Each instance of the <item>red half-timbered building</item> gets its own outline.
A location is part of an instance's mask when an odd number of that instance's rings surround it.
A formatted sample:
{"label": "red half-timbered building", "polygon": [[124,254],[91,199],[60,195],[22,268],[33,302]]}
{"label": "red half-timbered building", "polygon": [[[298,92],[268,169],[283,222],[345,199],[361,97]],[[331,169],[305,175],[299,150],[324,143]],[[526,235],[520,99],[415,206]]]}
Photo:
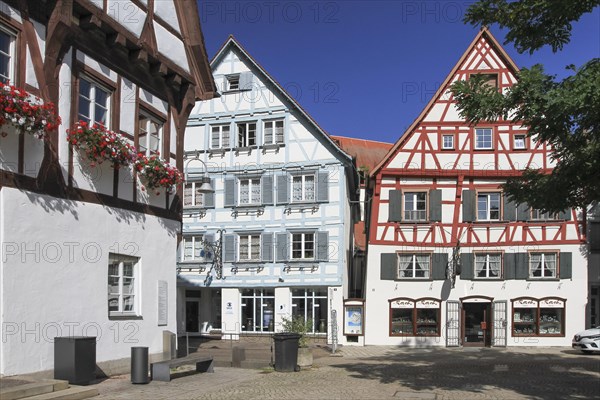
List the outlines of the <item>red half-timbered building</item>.
{"label": "red half-timbered building", "polygon": [[[176,259],[178,235],[181,225],[181,187],[175,189],[176,178],[153,181],[142,156],[158,171],[173,172],[167,163],[183,171],[183,141],[187,118],[196,101],[210,99],[216,92],[204,44],[195,0],[170,1],[148,0],[119,1],[99,0],[1,0],[0,5],[0,77],[3,107],[0,123],[0,241],[2,245],[0,318],[3,339],[0,344],[0,376],[51,370],[54,365],[53,341],[58,336],[96,336],[96,362],[107,374],[128,370],[131,345],[148,346],[151,356],[163,352],[163,331],[176,332]],[[63,124],[52,126],[40,106],[53,103]],[[97,129],[87,130],[96,123],[113,132]],[[69,137],[68,130],[79,132],[81,136]],[[24,96],[13,106],[14,95]]]}
{"label": "red half-timbered building", "polygon": [[[366,344],[433,345],[447,346],[568,345],[572,334],[583,328],[587,288],[586,262],[580,250],[585,241],[575,209],[554,215],[511,202],[501,189],[507,178],[521,174],[523,169],[530,167],[550,172],[553,166],[550,146],[527,136],[527,128],[504,120],[482,122],[473,127],[461,119],[449,88],[453,81],[467,79],[476,74],[484,75],[486,83],[503,91],[515,83],[518,68],[487,29],[482,29],[462,56],[426,107],[370,175],[374,183],[369,238],[366,291]],[[452,283],[453,270],[460,272]]]}

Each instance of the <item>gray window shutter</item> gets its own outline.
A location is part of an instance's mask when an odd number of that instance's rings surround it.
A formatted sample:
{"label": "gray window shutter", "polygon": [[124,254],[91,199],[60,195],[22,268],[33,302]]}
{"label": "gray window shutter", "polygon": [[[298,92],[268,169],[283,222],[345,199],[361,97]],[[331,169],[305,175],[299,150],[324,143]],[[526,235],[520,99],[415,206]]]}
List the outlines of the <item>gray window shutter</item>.
{"label": "gray window shutter", "polygon": [[394,280],[398,279],[398,257],[396,253],[381,253],[380,276],[380,280]]}
{"label": "gray window shutter", "polygon": [[236,177],[227,177],[224,182],[225,192],[224,197],[224,207],[235,207],[237,204],[237,184],[238,182]]}
{"label": "gray window shutter", "polygon": [[[213,193],[205,193],[203,194],[204,200],[204,208],[215,208],[215,192],[211,192]],[[214,190],[215,186],[215,179],[211,179],[211,185]]]}
{"label": "gray window shutter", "polygon": [[564,220],[570,220],[571,218],[571,209],[566,209],[568,210],[562,211],[559,214],[559,219]]}
{"label": "gray window shutter", "polygon": [[240,75],[239,82],[239,86],[240,90],[246,91],[247,90],[252,90],[253,73],[249,72],[241,72]]}
{"label": "gray window shutter", "polygon": [[278,233],[276,236],[277,241],[276,242],[276,261],[279,262],[287,261],[289,256],[289,247],[288,242],[289,238],[289,234],[287,233]]}
{"label": "gray window shutter", "polygon": [[515,253],[515,279],[529,279],[529,258],[528,253]]}
{"label": "gray window shutter", "polygon": [[446,270],[448,262],[448,253],[433,253],[432,256],[432,265],[431,278],[434,280],[446,280]]}
{"label": "gray window shutter", "polygon": [[513,280],[516,278],[515,253],[505,253],[504,256],[503,274],[503,278],[506,280]]}
{"label": "gray window shutter", "polygon": [[277,204],[289,204],[289,182],[290,182],[288,174],[278,174],[277,177]]}
{"label": "gray window shutter", "polygon": [[527,204],[526,203],[522,203],[517,205],[517,221],[525,221],[529,220],[530,210]]}
{"label": "gray window shutter", "polygon": [[600,252],[600,222],[590,222],[589,226],[590,228],[589,233],[588,240],[590,247],[590,251],[593,255]]}
{"label": "gray window shutter", "polygon": [[503,203],[504,220],[507,221],[516,221],[516,204],[508,199],[508,196],[504,196]]}
{"label": "gray window shutter", "polygon": [[437,222],[441,222],[442,218],[442,191],[439,189],[432,189],[429,193],[429,217],[430,221]]}
{"label": "gray window shutter", "polygon": [[324,231],[316,232],[317,250],[316,255],[318,261],[329,261],[329,247],[328,232]]}
{"label": "gray window shutter", "polygon": [[463,190],[462,195],[462,204],[463,222],[472,222],[476,221],[476,191],[472,190]]}
{"label": "gray window shutter", "polygon": [[265,205],[274,205],[273,180],[273,176],[269,174],[262,176],[261,180],[262,202]]}
{"label": "gray window shutter", "polygon": [[402,192],[399,190],[391,190],[389,193],[389,211],[388,222],[400,222],[402,219]]}
{"label": "gray window shutter", "polygon": [[474,257],[473,253],[464,253],[460,255],[461,271],[460,276],[461,280],[472,280],[474,276]]}
{"label": "gray window shutter", "polygon": [[317,202],[329,202],[329,173],[326,171],[320,171],[317,175],[317,192],[316,194],[317,198]]}
{"label": "gray window shutter", "polygon": [[237,235],[233,234],[227,234],[223,236],[223,262],[236,262],[236,254],[237,250],[236,249]]}
{"label": "gray window shutter", "polygon": [[572,279],[572,252],[561,252],[559,258],[559,271],[560,279]]}
{"label": "gray window shutter", "polygon": [[273,262],[273,233],[261,233],[261,255],[262,261],[267,262]]}

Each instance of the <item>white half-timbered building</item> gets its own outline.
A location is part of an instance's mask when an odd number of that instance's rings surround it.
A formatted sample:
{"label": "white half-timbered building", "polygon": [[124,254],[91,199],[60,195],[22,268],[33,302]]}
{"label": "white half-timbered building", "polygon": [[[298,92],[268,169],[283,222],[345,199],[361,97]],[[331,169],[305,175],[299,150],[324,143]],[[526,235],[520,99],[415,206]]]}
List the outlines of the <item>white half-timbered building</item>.
{"label": "white half-timbered building", "polygon": [[0,128],[0,239],[3,254],[0,263],[2,340],[0,344],[0,374],[9,375],[51,370],[54,366],[53,339],[59,336],[96,336],[96,362],[105,372],[128,371],[131,346],[148,346],[151,355],[163,352],[163,331],[176,332],[176,275],[174,271],[181,220],[181,191],[169,195],[165,190],[145,190],[131,165],[114,170],[108,162],[94,166],[82,152],[67,142],[67,130],[78,122],[99,123],[120,134],[139,151],[159,157],[183,170],[183,139],[187,117],[197,100],[213,98],[215,88],[206,54],[195,1],[136,0],[128,2],[103,0],[0,1],[0,79],[40,97],[42,101],[56,104],[63,125],[46,132],[46,140],[18,131],[9,121]]}
{"label": "white half-timbered building", "polygon": [[[283,317],[298,316],[313,321],[311,332],[341,342],[342,303],[347,293],[347,278],[352,259],[353,201],[358,200],[356,175],[352,157],[341,150],[334,142],[282,87],[254,60],[232,35],[227,40],[212,60],[213,75],[221,97],[197,104],[188,121],[185,142],[187,184],[184,199],[183,235],[178,266],[178,294],[180,302],[178,331],[199,334],[213,333],[236,337],[240,334],[259,334],[277,332]],[[205,195],[199,192],[200,180],[208,170],[215,193]]]}
{"label": "white half-timbered building", "polygon": [[[549,173],[553,166],[550,147],[526,136],[527,128],[503,120],[483,122],[473,127],[461,120],[449,88],[452,82],[478,74],[484,74],[488,83],[503,91],[514,83],[518,68],[488,31],[484,28],[476,37],[426,107],[372,173],[374,188],[369,238],[366,295],[366,344],[386,344],[416,346],[567,346],[574,334],[584,328],[587,287],[587,264],[582,251],[585,241],[575,209],[553,215],[512,203],[502,191],[501,185],[511,176],[518,176],[524,168],[533,167]],[[454,286],[448,276],[452,276],[449,267],[461,269]]]}

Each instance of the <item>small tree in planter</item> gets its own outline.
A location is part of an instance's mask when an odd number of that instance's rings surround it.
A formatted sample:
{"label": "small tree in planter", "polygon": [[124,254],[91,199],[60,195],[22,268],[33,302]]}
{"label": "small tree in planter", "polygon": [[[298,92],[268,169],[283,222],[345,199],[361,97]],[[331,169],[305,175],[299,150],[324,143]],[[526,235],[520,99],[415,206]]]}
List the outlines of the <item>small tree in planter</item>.
{"label": "small tree in planter", "polygon": [[312,350],[309,348],[308,343],[309,339],[307,335],[308,333],[312,332],[313,326],[313,320],[309,319],[305,320],[303,316],[292,316],[291,318],[283,317],[282,322],[282,326],[283,332],[295,333],[300,335],[299,344],[297,365],[302,368],[308,368],[312,366],[313,362],[313,357]]}

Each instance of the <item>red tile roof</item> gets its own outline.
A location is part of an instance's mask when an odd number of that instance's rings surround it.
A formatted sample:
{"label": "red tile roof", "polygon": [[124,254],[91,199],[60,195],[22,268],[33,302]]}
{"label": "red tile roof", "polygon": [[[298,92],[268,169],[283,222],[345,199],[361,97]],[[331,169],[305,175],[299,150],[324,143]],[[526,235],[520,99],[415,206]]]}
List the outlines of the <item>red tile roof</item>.
{"label": "red tile roof", "polygon": [[332,139],[347,153],[356,158],[356,163],[358,168],[366,167],[371,172],[377,164],[382,161],[384,157],[389,151],[394,144],[362,139],[337,136],[331,136]]}

